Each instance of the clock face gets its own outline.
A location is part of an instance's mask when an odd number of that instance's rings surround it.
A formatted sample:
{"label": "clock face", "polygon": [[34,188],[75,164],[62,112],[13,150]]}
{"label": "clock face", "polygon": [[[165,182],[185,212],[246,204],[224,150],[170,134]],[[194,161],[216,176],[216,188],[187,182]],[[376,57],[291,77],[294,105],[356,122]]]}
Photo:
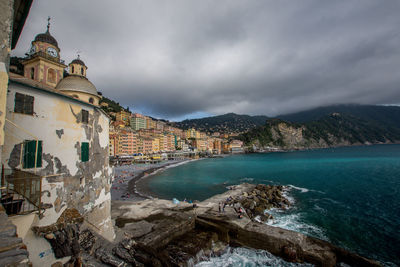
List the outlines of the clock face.
{"label": "clock face", "polygon": [[36,51],[36,46],[34,45],[32,45],[29,52],[31,53],[29,54],[34,54]]}
{"label": "clock face", "polygon": [[48,47],[47,49],[47,53],[51,56],[53,57],[57,57],[58,55],[58,53],[56,49],[52,47]]}

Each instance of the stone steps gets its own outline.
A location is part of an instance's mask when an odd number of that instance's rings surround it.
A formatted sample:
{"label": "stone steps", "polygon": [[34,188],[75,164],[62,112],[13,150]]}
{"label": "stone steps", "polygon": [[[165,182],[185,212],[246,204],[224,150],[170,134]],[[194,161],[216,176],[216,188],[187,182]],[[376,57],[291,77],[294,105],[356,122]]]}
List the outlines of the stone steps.
{"label": "stone steps", "polygon": [[27,250],[25,245],[23,244],[22,239],[17,237],[16,226],[9,220],[7,215],[2,205],[0,205],[0,266],[21,266],[19,267],[31,266],[28,258],[29,254]]}

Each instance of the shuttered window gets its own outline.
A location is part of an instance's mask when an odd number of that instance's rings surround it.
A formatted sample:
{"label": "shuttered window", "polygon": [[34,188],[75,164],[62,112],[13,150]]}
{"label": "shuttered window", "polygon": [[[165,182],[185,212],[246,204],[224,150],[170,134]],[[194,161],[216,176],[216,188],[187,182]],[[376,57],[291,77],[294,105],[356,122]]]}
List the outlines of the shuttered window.
{"label": "shuttered window", "polygon": [[89,159],[89,143],[85,142],[82,142],[81,147],[81,161],[83,162],[87,162]]}
{"label": "shuttered window", "polygon": [[34,97],[27,95],[21,94],[16,92],[15,95],[15,103],[14,112],[19,113],[28,114],[33,115],[33,109],[34,101]]}
{"label": "shuttered window", "polygon": [[89,113],[87,110],[82,110],[82,122],[84,123],[88,123]]}
{"label": "shuttered window", "polygon": [[25,140],[24,142],[23,155],[23,168],[34,168],[35,166],[35,159],[36,161],[36,167],[42,167],[42,141],[30,140]]}

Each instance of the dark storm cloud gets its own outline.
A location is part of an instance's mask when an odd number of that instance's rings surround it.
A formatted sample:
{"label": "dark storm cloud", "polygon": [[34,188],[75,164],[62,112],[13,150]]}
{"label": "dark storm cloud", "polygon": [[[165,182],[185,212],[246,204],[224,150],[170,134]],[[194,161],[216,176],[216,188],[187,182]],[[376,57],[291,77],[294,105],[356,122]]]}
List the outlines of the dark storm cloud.
{"label": "dark storm cloud", "polygon": [[319,1],[210,1],[127,1],[68,1],[42,0],[35,1],[16,51],[20,55],[26,52],[35,34],[45,30],[46,16],[53,16],[51,32],[60,44],[62,56],[68,62],[74,58],[78,50],[82,51],[82,58],[89,67],[89,78],[103,94],[132,109],[167,118],[172,118],[198,112],[217,114],[229,112],[274,115],[328,104],[347,103],[400,104],[400,15],[400,2],[396,0],[376,1],[363,0]]}

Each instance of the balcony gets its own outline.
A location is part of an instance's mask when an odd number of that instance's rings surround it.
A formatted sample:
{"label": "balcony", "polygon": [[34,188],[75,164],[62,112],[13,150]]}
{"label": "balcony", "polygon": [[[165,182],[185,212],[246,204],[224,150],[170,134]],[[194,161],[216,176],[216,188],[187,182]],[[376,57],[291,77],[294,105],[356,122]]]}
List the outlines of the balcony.
{"label": "balcony", "polygon": [[32,59],[39,56],[48,60],[58,63],[66,65],[64,60],[61,60],[57,57],[53,57],[42,51],[39,51],[33,54],[28,55],[28,59]]}
{"label": "balcony", "polygon": [[28,172],[14,169],[4,169],[3,167],[1,175],[1,196],[0,201],[8,215],[20,215],[35,212],[40,214],[44,211],[41,206],[42,184],[42,177]]}

